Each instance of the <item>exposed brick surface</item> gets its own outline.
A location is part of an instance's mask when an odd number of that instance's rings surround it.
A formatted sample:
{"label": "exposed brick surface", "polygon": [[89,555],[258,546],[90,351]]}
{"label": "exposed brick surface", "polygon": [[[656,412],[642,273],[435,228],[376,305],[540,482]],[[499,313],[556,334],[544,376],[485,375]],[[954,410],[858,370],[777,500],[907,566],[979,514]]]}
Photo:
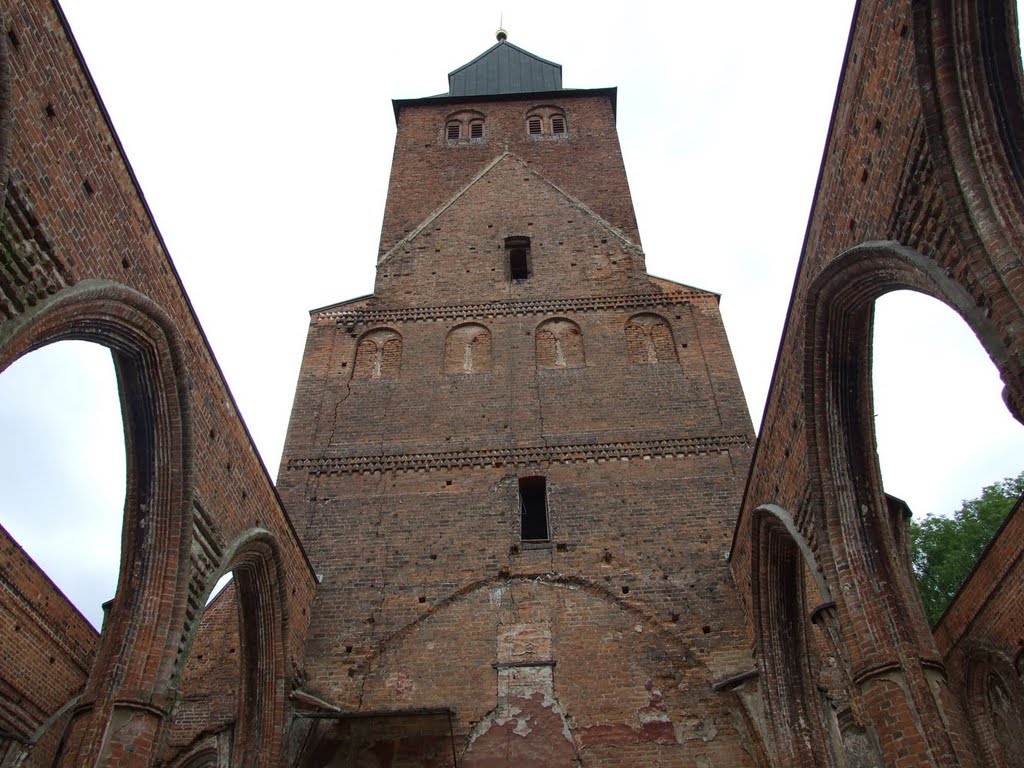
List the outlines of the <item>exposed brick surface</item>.
{"label": "exposed brick surface", "polygon": [[[0,370],[37,345],[69,337],[86,338],[112,348],[126,407],[129,478],[124,527],[129,538],[119,588],[102,639],[89,641],[96,664],[60,655],[55,663],[69,667],[46,681],[55,691],[34,698],[39,721],[54,715],[79,692],[59,759],[64,764],[148,765],[155,756],[154,742],[163,738],[206,594],[217,574],[245,554],[256,529],[275,542],[272,569],[279,569],[290,588],[265,600],[291,602],[276,640],[265,649],[280,656],[265,672],[276,679],[266,687],[283,708],[285,680],[300,669],[306,616],[316,583],[241,420],[57,7],[46,1],[0,3],[5,26],[0,61],[3,86],[4,211],[0,253]],[[3,686],[23,685],[29,678],[31,654],[26,649],[4,671]],[[46,626],[63,625],[58,596],[33,601]],[[280,742],[280,722],[262,724],[269,759]],[[14,635],[3,634],[0,645],[6,652],[18,648],[27,626]],[[22,609],[4,600],[6,616]],[[76,631],[69,625],[65,642],[75,643]],[[12,725],[0,709],[0,730]]]}
{"label": "exposed brick surface", "polygon": [[233,582],[227,585],[204,612],[181,681],[182,694],[174,704],[172,727],[166,738],[165,759],[170,763],[179,753],[187,753],[190,747],[210,735],[229,729],[233,726],[237,715],[237,699],[240,694],[241,673],[238,606],[235,586]]}
{"label": "exposed brick surface", "polygon": [[[533,108],[546,105],[551,95],[540,95],[535,98],[472,103],[437,100],[432,103],[400,102],[397,137],[391,173],[390,189],[402,189],[402,195],[389,195],[385,210],[380,247],[382,257],[468,184],[505,150],[527,161],[536,172],[594,211],[639,246],[639,236],[615,127],[613,111],[614,91],[581,92],[561,94],[557,100],[567,116],[567,134],[534,136],[527,134],[526,117]],[[479,141],[448,142],[445,137],[446,117],[461,110],[472,110],[486,115],[484,138]],[[588,174],[579,173],[580,168],[588,168]],[[530,235],[525,230],[513,234]]]}
{"label": "exposed brick surface", "polygon": [[[278,485],[322,582],[306,651],[307,690],[345,713],[332,730],[320,723],[297,759],[311,765],[352,734],[357,714],[433,710],[452,712],[450,740],[464,765],[567,765],[577,758],[594,765],[753,764],[747,751],[754,738],[733,696],[711,692],[712,680],[749,668],[743,623],[724,560],[732,517],[749,453],[751,429],[714,295],[646,276],[606,92],[542,97],[567,113],[569,136],[532,139],[525,134],[531,98],[461,104],[486,120],[485,141],[464,143],[444,140],[445,112],[433,103],[403,103],[374,296],[313,313]],[[549,542],[523,541],[518,477],[545,477]],[[387,375],[367,376],[369,340],[399,337]],[[399,729],[359,747],[398,760],[408,737]],[[526,275],[518,273],[512,250],[529,248]]]}
{"label": "exposed brick surface", "polygon": [[31,559],[4,531],[0,528],[0,639],[0,712],[7,737],[29,748],[32,761],[39,765],[52,763],[60,736],[60,723],[50,727],[59,730],[55,737],[49,732],[47,720],[64,705],[82,693],[98,646],[98,634],[88,622],[67,600]]}
{"label": "exposed brick surface", "polygon": [[[858,7],[784,335],[731,553],[732,570],[751,617],[763,689],[806,706],[809,734],[782,733],[770,723],[779,752],[806,766],[823,761],[814,732],[836,752],[857,753],[866,765],[990,765],[945,678],[942,659],[925,623],[907,563],[906,512],[883,494],[875,451],[871,394],[871,314],[873,301],[888,290],[914,289],[939,298],[965,317],[1001,371],[1011,411],[1021,415],[1020,255],[1022,199],[1019,162],[1021,98],[1014,11],[1010,3],[861,2]],[[819,646],[839,665],[842,696],[820,696],[822,671],[802,666],[803,653],[787,658],[771,652],[782,641],[792,644],[807,634],[811,611],[827,642]],[[800,573],[778,566],[784,551],[799,552]],[[819,607],[794,597],[810,589],[825,599]],[[788,550],[769,547],[773,531],[792,542]],[[994,606],[1013,603],[1005,591],[993,595]],[[976,598],[990,590],[993,583],[981,576]],[[963,690],[951,673],[953,690]]]}
{"label": "exposed brick surface", "polygon": [[[870,382],[872,301],[891,289],[921,290],[948,303],[970,324],[1000,370],[1010,411],[1024,415],[1024,109],[1013,3],[862,0],[859,4],[771,392],[756,447],[714,294],[648,277],[615,131],[613,90],[397,103],[398,131],[374,294],[314,312],[276,491],[258,459],[59,11],[44,0],[1,1],[0,166],[5,181],[0,236],[0,370],[39,344],[81,336],[111,347],[122,387],[129,472],[121,582],[102,637],[97,636],[7,535],[0,535],[0,765],[346,765],[1015,766],[1024,750],[1022,513],[1019,505],[932,637],[924,621],[906,558],[908,509],[884,494],[875,457]],[[545,490],[547,541],[521,535],[520,480]],[[231,570],[236,580],[208,609],[204,605],[215,578]]]}

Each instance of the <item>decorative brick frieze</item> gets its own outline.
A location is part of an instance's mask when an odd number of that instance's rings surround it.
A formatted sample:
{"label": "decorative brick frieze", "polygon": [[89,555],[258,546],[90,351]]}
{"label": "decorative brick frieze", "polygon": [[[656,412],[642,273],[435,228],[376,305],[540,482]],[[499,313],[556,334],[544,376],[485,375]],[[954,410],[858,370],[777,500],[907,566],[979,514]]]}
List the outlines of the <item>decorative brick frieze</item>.
{"label": "decorative brick frieze", "polygon": [[287,469],[292,471],[305,470],[315,473],[341,474],[346,473],[427,471],[442,469],[512,466],[526,466],[542,463],[557,463],[562,464],[661,459],[726,452],[737,447],[749,448],[749,436],[742,434],[670,439],[599,443],[575,443],[443,452],[400,453],[312,458],[295,458],[288,462]]}
{"label": "decorative brick frieze", "polygon": [[365,307],[353,310],[329,309],[315,313],[314,319],[320,321],[333,321],[340,325],[351,328],[382,323],[425,322],[535,315],[548,315],[640,309],[715,302],[716,295],[696,290],[598,297],[533,300],[457,305],[377,309]]}

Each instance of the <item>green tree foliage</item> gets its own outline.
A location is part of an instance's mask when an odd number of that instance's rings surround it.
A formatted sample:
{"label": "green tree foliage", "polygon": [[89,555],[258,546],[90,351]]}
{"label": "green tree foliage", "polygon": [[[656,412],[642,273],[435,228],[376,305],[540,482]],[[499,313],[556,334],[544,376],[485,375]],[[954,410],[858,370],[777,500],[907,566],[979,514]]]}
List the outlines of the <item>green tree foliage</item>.
{"label": "green tree foliage", "polygon": [[939,620],[1009,512],[1024,491],[1024,472],[1018,475],[985,487],[978,498],[965,501],[962,506],[952,517],[926,516],[919,522],[911,521],[911,555],[913,568],[929,622],[934,626]]}

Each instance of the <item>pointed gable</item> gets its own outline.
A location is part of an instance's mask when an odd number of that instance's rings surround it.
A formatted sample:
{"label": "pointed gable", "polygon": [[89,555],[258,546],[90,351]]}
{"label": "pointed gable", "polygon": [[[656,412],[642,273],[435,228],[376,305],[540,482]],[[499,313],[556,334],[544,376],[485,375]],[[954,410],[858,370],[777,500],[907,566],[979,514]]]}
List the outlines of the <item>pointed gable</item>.
{"label": "pointed gable", "polygon": [[[573,298],[656,293],[643,270],[643,251],[628,236],[542,175],[523,160],[507,152],[493,159],[470,183],[419,224],[379,260],[375,295],[384,305],[419,306],[478,304],[514,301],[546,301]],[[511,272],[509,240],[528,241],[528,276],[518,280]]]}
{"label": "pointed gable", "polygon": [[561,65],[543,59],[518,47],[501,38],[496,44],[476,58],[449,74],[449,96],[455,97],[496,95],[556,91],[562,88]]}

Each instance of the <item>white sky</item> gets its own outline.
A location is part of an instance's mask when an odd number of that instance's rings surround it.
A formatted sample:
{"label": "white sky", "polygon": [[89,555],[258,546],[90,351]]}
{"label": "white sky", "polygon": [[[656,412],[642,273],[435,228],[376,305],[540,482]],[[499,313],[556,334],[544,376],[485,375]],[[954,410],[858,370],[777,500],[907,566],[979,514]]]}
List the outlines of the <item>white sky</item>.
{"label": "white sky", "polygon": [[[722,310],[756,426],[760,419],[814,189],[850,21],[853,0],[714,3],[576,3],[439,6],[422,2],[377,4],[221,2],[140,3],[136,0],[64,0],[70,22],[208,337],[272,476],[277,471],[310,309],[370,292],[394,137],[392,98],[416,98],[446,91],[447,73],[490,47],[501,11],[512,43],[562,64],[565,87],[618,87],[618,128],[650,273],[722,293]],[[77,363],[74,371],[36,352],[0,376],[0,524],[7,526],[93,621],[114,590],[123,486],[123,452],[110,356]],[[960,319],[930,299],[900,296],[880,302],[875,405],[886,487],[920,514],[951,511],[986,484],[1020,470],[1024,432],[1005,414],[994,369]],[[87,437],[108,443],[80,448],[70,423]],[[59,483],[54,467],[69,473]]]}

